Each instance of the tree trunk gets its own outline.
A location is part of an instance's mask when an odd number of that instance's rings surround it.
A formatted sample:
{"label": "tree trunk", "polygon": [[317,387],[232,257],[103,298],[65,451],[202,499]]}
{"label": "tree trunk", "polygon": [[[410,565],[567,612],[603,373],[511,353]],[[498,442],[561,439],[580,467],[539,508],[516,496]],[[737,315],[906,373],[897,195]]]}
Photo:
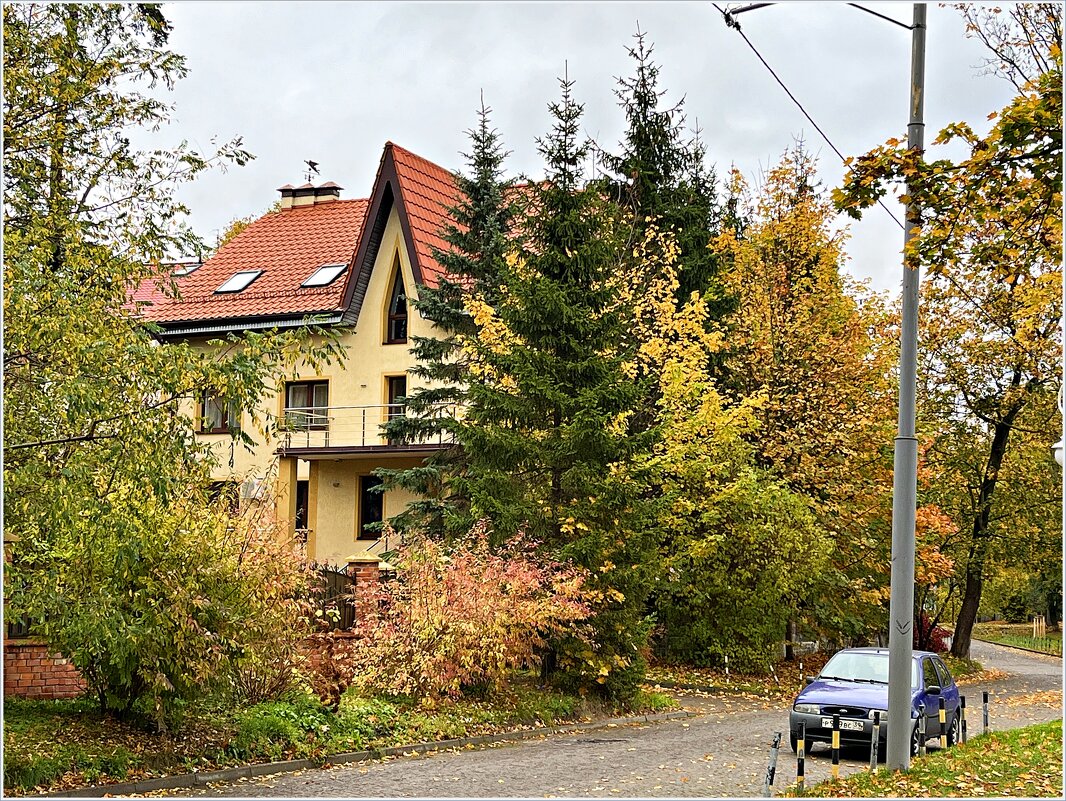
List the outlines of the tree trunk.
{"label": "tree trunk", "polygon": [[[989,545],[989,528],[993,496],[1006,451],[1008,439],[1015,419],[1027,400],[1023,397],[1012,404],[1002,419],[995,424],[990,450],[980,485],[973,525],[970,554],[966,570],[965,583],[962,601],[952,640],[951,655],[957,658],[969,658],[973,627],[977,618],[982,593],[985,561]],[[1020,372],[1015,371],[1011,388],[1016,388],[1020,383]]]}
{"label": "tree trunk", "polygon": [[973,627],[977,617],[983,585],[983,570],[984,556],[982,547],[979,558],[976,550],[973,554],[967,567],[963,597],[954,633],[952,637],[951,655],[957,658],[969,658],[969,654]]}
{"label": "tree trunk", "polygon": [[1053,588],[1047,592],[1047,622],[1049,627],[1054,627],[1058,626],[1061,618],[1062,600],[1062,596],[1061,589]]}

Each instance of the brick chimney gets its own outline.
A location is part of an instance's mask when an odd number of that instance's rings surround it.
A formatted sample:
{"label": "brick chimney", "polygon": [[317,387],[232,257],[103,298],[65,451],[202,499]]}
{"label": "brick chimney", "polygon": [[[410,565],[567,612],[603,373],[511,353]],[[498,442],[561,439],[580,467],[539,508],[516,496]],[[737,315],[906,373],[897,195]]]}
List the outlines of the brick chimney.
{"label": "brick chimney", "polygon": [[290,184],[285,184],[277,190],[281,193],[281,210],[313,205],[317,205],[339,200],[342,187],[331,181],[316,187],[309,182],[295,188]]}

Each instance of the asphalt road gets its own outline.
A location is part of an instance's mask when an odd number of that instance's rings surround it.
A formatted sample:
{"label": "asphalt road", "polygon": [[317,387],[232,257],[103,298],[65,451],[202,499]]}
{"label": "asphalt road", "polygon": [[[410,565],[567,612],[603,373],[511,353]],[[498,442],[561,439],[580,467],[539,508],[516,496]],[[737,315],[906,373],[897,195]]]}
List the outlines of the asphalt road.
{"label": "asphalt road", "polygon": [[[775,784],[778,791],[795,780],[795,759],[787,744],[788,704],[732,696],[682,692],[677,695],[685,707],[699,713],[695,718],[650,724],[636,724],[507,743],[477,750],[443,752],[265,777],[180,792],[171,795],[250,797],[534,797],[760,797],[774,732],[783,732]],[[981,733],[980,697],[983,689],[992,692],[990,723],[993,729],[1011,728],[1062,718],[1063,660],[1035,655],[975,642],[971,656],[1006,675],[988,682],[964,687],[970,710],[970,734]],[[830,777],[830,752],[817,745],[807,759],[806,772],[808,785]],[[868,751],[841,753],[841,775],[868,769]]]}

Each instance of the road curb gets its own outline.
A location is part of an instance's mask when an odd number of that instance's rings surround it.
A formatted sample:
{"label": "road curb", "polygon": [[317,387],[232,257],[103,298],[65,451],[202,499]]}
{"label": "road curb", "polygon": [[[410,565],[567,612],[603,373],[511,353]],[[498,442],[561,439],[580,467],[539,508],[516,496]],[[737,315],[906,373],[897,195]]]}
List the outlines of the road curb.
{"label": "road curb", "polygon": [[206,786],[211,783],[357,762],[392,756],[409,755],[533,738],[540,736],[601,729],[615,726],[666,721],[694,717],[695,713],[683,710],[674,712],[637,715],[586,723],[576,723],[437,741],[334,754],[327,757],[320,763],[305,759],[253,764],[207,771],[201,771],[132,782],[98,785],[48,793],[20,796],[24,798],[94,798]]}
{"label": "road curb", "polygon": [[663,680],[661,681],[647,682],[649,685],[666,689],[673,689],[697,691],[712,693],[721,692],[728,692],[732,689],[726,686],[708,685],[699,685],[680,682],[676,682],[669,680]]}
{"label": "road curb", "polygon": [[772,696],[762,696],[752,690],[745,690],[733,685],[705,685],[684,683],[667,680],[660,681],[646,681],[647,685],[664,689],[689,690],[710,693],[723,693],[735,695],[753,695],[764,697],[768,700],[773,700]]}

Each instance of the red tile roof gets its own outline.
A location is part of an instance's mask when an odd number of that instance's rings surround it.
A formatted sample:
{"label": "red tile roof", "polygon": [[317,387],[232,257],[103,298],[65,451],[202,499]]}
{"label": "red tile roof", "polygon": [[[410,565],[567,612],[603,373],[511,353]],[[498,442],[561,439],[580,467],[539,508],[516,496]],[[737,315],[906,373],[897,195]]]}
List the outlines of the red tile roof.
{"label": "red tile roof", "polygon": [[[132,297],[133,301],[149,301],[142,311],[144,318],[159,323],[169,323],[257,317],[294,316],[319,312],[339,311],[350,270],[327,287],[301,288],[301,284],[324,264],[351,262],[367,212],[368,200],[343,200],[282,210],[268,214],[252,223],[195,271],[176,279],[181,299],[167,298],[149,281],[137,288]],[[242,292],[214,294],[217,289],[237,272],[243,270],[263,270],[262,274]]]}
{"label": "red tile roof", "polygon": [[391,148],[393,154],[401,201],[406,212],[419,270],[423,283],[435,287],[445,271],[433,256],[433,249],[446,250],[450,247],[439,235],[448,217],[448,209],[456,205],[460,197],[453,173],[389,141],[386,145],[386,151]]}
{"label": "red tile roof", "polygon": [[[143,282],[131,295],[132,302],[147,302],[140,312],[145,319],[167,325],[253,318],[290,317],[345,310],[345,291],[351,292],[359,270],[349,270],[327,287],[305,289],[300,285],[323,264],[352,262],[364,233],[369,237],[375,221],[368,221],[369,199],[328,202],[270,213],[252,223],[196,270],[176,279],[180,299],[167,297],[150,281]],[[409,238],[416,279],[435,288],[445,271],[433,256],[434,248],[444,250],[450,246],[438,235],[448,218],[448,211],[460,198],[453,173],[395,144],[387,142],[381,164],[391,160],[395,169],[395,194]],[[216,290],[238,271],[263,270],[262,274],[241,292],[215,294]],[[374,197],[382,190],[375,184]],[[357,314],[361,299],[352,310]]]}

